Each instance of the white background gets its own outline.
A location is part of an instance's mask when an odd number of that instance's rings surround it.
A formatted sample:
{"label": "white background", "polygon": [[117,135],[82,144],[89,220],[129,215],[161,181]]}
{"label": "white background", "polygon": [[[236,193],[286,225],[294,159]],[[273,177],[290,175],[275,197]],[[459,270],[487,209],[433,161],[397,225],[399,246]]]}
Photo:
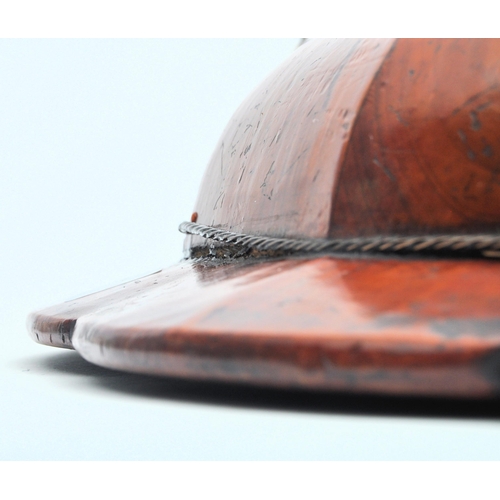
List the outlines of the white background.
{"label": "white background", "polygon": [[126,281],[174,263],[182,257],[182,236],[177,231],[178,223],[190,217],[203,171],[231,114],[250,91],[294,50],[300,39],[188,40],[0,40],[0,267],[0,460],[184,460],[246,460],[500,459],[500,411],[494,405],[471,402],[354,398],[336,395],[314,395],[182,382],[113,372],[90,365],[73,352],[37,345],[26,336],[25,317],[30,311]]}

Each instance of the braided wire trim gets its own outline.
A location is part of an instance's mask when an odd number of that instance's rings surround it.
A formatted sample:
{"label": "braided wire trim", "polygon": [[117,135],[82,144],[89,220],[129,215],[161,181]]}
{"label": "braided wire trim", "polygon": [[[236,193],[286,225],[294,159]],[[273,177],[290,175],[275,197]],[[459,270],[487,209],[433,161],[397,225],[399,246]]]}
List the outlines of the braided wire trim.
{"label": "braided wire trim", "polygon": [[182,222],[179,227],[179,231],[186,234],[198,236],[223,243],[264,251],[293,253],[348,252],[377,253],[381,252],[385,253],[402,252],[448,253],[453,252],[460,253],[477,254],[490,258],[500,258],[500,235],[483,234],[471,235],[391,236],[358,237],[354,238],[337,238],[325,240],[319,239],[297,239],[250,235],[228,231],[190,222]]}

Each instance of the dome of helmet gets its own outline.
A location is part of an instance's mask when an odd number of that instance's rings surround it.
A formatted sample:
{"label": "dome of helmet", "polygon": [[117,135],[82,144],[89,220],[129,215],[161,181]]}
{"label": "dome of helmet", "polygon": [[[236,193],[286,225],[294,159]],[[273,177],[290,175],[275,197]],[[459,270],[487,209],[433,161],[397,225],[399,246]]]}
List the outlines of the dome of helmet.
{"label": "dome of helmet", "polygon": [[[225,129],[207,168],[195,207],[198,223],[239,233],[292,238],[324,238],[387,235],[494,232],[500,228],[500,143],[499,126],[500,40],[349,39],[345,40],[312,40],[302,45],[242,103]],[[190,235],[186,243],[191,248],[208,244],[201,238]]]}

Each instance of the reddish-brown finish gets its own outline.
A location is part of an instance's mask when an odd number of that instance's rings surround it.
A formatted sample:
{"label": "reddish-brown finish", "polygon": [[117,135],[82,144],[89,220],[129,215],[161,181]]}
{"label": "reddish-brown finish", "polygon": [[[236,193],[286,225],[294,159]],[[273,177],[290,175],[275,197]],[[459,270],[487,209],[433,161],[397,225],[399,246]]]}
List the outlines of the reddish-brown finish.
{"label": "reddish-brown finish", "polygon": [[500,228],[500,40],[429,40],[401,39],[396,42],[376,76],[356,120],[333,198],[334,202],[329,236],[349,236],[383,234],[417,234],[494,231]]}
{"label": "reddish-brown finish", "polygon": [[[492,397],[500,393],[500,262],[481,260],[441,260],[406,258],[312,256],[279,260],[188,260],[151,276],[31,315],[30,332],[37,342],[76,349],[88,360],[109,367],[146,373],[277,386],[403,394]],[[314,41],[304,44],[241,105],[224,133],[207,170],[192,218],[201,224],[259,235],[318,238],[382,234],[470,233],[500,230],[499,40],[350,40],[342,41]],[[208,246],[206,239],[187,238],[185,248]]]}
{"label": "reddish-brown finish", "polygon": [[[500,227],[500,39],[452,40],[441,39],[351,40],[314,40],[302,45],[289,60],[272,74],[239,108],[224,132],[207,170],[196,205],[199,223],[245,233],[281,237],[307,237],[318,238],[383,234],[428,234],[433,233],[495,231]],[[204,246],[207,241],[194,237],[187,240],[187,247]]]}
{"label": "reddish-brown finish", "polygon": [[[354,119],[375,74],[392,45],[393,39],[313,40],[299,47],[286,62],[276,69],[243,103],[235,113],[223,134],[206,171],[195,208],[199,223],[254,234],[271,234],[275,236],[324,238],[328,235],[333,191],[338,166],[341,162]],[[204,244],[203,240],[194,237],[195,245]]]}
{"label": "reddish-brown finish", "polygon": [[396,259],[374,260],[338,259],[324,257],[311,260],[293,259],[269,262],[243,262],[220,265],[198,262],[186,262],[139,280],[62,305],[33,318],[33,338],[51,329],[53,344],[60,345],[59,325],[68,325],[78,318],[71,340],[74,346],[89,361],[109,367],[145,373],[291,387],[390,393],[482,397],[494,396],[500,387],[500,268],[495,262],[411,260]]}

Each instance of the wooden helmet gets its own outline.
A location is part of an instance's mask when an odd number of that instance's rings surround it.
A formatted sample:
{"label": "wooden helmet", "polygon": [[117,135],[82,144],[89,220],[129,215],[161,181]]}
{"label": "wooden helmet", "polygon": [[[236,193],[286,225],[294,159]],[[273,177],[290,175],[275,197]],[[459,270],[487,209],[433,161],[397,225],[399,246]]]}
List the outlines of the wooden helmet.
{"label": "wooden helmet", "polygon": [[500,386],[500,262],[500,177],[500,40],[353,39],[345,40],[311,40],[301,46],[244,101],[227,126],[209,164],[191,220],[179,228],[188,234],[185,245],[186,258],[176,265],[142,279],[32,314],[29,320],[31,336],[40,343],[75,349],[88,360],[106,367],[145,373],[273,386],[366,392],[487,398],[497,396]]}

